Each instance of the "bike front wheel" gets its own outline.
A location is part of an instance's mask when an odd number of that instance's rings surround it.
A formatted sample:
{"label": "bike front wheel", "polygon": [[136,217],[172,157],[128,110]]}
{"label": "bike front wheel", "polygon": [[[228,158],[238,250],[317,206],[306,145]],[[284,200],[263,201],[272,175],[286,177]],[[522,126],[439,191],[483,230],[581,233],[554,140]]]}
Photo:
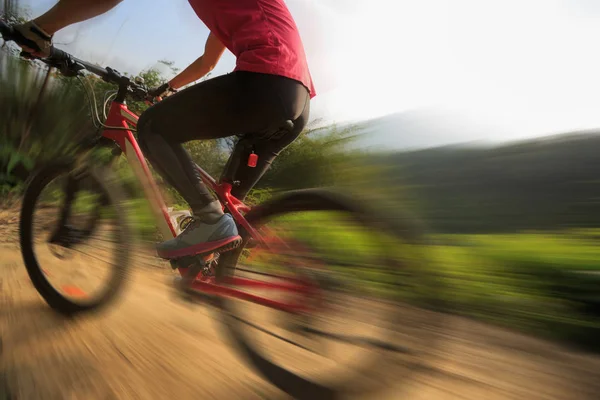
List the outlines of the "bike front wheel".
{"label": "bike front wheel", "polygon": [[[256,207],[246,215],[246,219],[261,235],[260,243],[253,243],[243,232],[244,244],[234,252],[222,254],[216,269],[217,278],[224,284],[236,277],[267,282],[283,281],[308,282],[319,289],[308,295],[286,291],[271,298],[275,302],[307,306],[302,311],[288,312],[230,298],[219,298],[223,320],[233,342],[253,367],[278,388],[298,399],[329,399],[355,395],[373,394],[392,385],[395,392],[431,353],[438,341],[443,318],[431,308],[441,290],[440,284],[424,261],[425,241],[418,225],[407,218],[397,218],[394,223],[369,209],[355,200],[324,190],[307,190],[293,192]],[[263,285],[255,285],[252,294],[264,296]]]}
{"label": "bike front wheel", "polygon": [[91,167],[75,169],[73,164],[68,162],[57,162],[39,169],[30,180],[25,192],[20,217],[20,242],[23,259],[29,276],[35,288],[51,308],[63,314],[70,315],[99,310],[116,298],[125,282],[129,267],[130,247],[130,232],[124,207],[124,197],[119,186],[108,170]]}

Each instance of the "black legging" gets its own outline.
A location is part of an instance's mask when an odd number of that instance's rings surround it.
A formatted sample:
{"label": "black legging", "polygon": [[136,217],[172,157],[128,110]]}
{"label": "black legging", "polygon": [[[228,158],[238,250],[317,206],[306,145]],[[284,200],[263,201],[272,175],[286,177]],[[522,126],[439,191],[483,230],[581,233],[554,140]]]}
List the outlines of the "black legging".
{"label": "black legging", "polygon": [[[221,215],[220,208],[214,197],[202,182],[187,151],[183,148],[182,143],[199,139],[214,139],[237,135],[243,135],[233,151],[242,157],[238,164],[230,158],[224,175],[238,181],[231,194],[242,200],[262,176],[279,153],[297,138],[308,121],[310,100],[308,90],[299,82],[280,76],[238,71],[232,73],[201,82],[164,99],[144,112],[138,122],[138,140],[145,155],[159,174],[180,193],[198,217]],[[262,138],[278,130],[288,119],[294,122],[293,130],[274,138]],[[251,149],[258,155],[258,165],[254,168],[245,165]]]}

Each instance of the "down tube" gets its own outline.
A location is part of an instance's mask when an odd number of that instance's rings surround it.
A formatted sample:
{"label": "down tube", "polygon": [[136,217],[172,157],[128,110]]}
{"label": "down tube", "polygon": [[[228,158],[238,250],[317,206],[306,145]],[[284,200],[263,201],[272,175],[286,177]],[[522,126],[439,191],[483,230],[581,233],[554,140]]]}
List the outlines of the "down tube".
{"label": "down tube", "polygon": [[136,176],[141,183],[146,196],[150,203],[159,230],[165,239],[176,237],[176,232],[172,224],[165,204],[161,194],[156,185],[140,149],[131,131],[127,131],[125,142],[125,151],[127,159],[133,170]]}

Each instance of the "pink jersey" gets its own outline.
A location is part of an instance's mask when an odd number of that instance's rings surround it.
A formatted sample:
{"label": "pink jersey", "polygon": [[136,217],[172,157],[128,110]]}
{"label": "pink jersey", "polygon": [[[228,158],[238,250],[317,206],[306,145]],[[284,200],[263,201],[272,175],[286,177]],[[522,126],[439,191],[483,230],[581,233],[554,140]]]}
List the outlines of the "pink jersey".
{"label": "pink jersey", "polygon": [[309,70],[303,45],[296,24],[283,0],[189,0],[190,4],[196,13],[209,29],[237,58],[236,70],[278,75],[297,80],[303,84],[309,89],[311,98],[316,94]]}

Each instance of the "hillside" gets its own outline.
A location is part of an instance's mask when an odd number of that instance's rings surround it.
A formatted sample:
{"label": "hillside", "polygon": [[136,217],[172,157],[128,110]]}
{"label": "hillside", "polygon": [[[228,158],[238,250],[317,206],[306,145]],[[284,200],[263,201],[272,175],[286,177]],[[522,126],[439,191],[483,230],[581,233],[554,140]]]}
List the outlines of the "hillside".
{"label": "hillside", "polygon": [[389,179],[398,187],[410,188],[411,195],[421,213],[439,230],[456,232],[507,231],[530,229],[558,229],[570,227],[599,227],[600,221],[600,132],[577,132],[497,146],[482,147],[468,146],[450,146],[406,152],[398,152],[371,159],[374,163],[390,166]]}

